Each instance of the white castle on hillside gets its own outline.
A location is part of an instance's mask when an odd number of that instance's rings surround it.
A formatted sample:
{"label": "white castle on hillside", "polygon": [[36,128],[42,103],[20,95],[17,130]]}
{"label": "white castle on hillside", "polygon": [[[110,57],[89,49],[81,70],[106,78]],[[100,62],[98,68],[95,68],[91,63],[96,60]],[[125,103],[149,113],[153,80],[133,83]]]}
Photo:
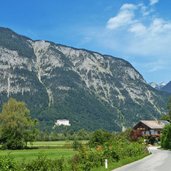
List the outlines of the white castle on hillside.
{"label": "white castle on hillside", "polygon": [[70,125],[69,120],[65,119],[61,119],[56,121],[54,126],[63,126],[61,125],[66,126],[71,126],[71,123]]}

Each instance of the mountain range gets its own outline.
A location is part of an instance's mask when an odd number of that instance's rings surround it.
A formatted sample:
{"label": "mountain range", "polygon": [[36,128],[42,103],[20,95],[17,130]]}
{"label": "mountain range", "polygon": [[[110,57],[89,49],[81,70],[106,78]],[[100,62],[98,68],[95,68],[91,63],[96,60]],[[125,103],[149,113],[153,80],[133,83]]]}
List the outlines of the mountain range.
{"label": "mountain range", "polygon": [[160,90],[168,83],[163,82],[159,83],[154,82],[150,82],[149,85],[158,90]]}
{"label": "mountain range", "polygon": [[166,92],[171,93],[171,80],[170,82],[166,84],[166,85],[161,88],[161,90]]}
{"label": "mountain range", "polygon": [[43,40],[33,40],[24,36],[20,35],[9,29],[0,27],[0,105],[2,110],[2,104],[12,97],[25,102],[30,110],[32,117],[36,118],[40,121],[40,126],[43,130],[52,128],[57,119],[68,119],[71,124],[70,129],[76,130],[82,128],[93,130],[101,128],[112,131],[118,131],[131,126],[141,119],[152,119],[159,118],[162,114],[166,113],[166,106],[169,95],[165,92],[161,92],[153,88],[147,83],[139,72],[128,62],[123,59],[83,49],[79,49]]}
{"label": "mountain range", "polygon": [[171,93],[171,81],[167,83],[164,82],[158,83],[153,82],[149,83],[149,85],[158,90],[165,91],[163,92]]}

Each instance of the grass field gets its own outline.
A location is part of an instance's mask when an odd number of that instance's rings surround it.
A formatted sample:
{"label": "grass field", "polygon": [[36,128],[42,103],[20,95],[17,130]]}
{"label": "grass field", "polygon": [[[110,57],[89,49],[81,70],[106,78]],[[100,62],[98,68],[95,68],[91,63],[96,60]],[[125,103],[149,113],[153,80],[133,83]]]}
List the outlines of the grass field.
{"label": "grass field", "polygon": [[[37,158],[40,155],[45,155],[50,159],[55,159],[63,157],[66,158],[71,158],[75,153],[76,155],[76,150],[75,152],[72,148],[72,141],[36,141],[38,142],[34,142],[32,145],[28,145],[29,147],[33,147],[33,149],[19,150],[0,150],[0,157],[3,156],[7,155],[11,155],[16,161],[21,161],[25,160],[26,162]],[[80,141],[85,144],[88,141]]]}
{"label": "grass field", "polygon": [[46,158],[55,159],[63,157],[66,158],[70,158],[77,152],[71,149],[29,149],[27,150],[0,150],[0,157],[3,156],[10,154],[16,161],[23,161],[21,160],[29,161],[35,159],[40,155],[45,155],[48,157]]}
{"label": "grass field", "polygon": [[[33,144],[28,144],[29,147],[40,148],[71,148],[72,146],[73,141],[37,141],[35,142],[31,143]],[[86,144],[88,142],[84,140],[85,141],[78,141],[81,142],[82,144]]]}

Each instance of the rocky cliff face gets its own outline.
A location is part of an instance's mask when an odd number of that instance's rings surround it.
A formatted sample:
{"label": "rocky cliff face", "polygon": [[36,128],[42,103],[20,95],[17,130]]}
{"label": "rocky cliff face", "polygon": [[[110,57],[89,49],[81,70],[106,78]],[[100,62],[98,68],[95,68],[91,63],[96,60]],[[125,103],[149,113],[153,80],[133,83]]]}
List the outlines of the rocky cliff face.
{"label": "rocky cliff face", "polygon": [[147,119],[158,118],[165,110],[167,95],[154,89],[147,84],[139,73],[125,60],[81,49],[77,49],[45,41],[34,41],[28,38],[19,35],[8,29],[0,28],[0,105],[10,97],[13,97],[26,102],[31,110],[32,116],[39,119],[42,127],[47,126],[52,127],[56,119],[69,119],[73,129],[85,128],[88,129],[95,129],[102,128],[110,130],[119,130],[125,127],[129,127],[137,121],[141,119]]}

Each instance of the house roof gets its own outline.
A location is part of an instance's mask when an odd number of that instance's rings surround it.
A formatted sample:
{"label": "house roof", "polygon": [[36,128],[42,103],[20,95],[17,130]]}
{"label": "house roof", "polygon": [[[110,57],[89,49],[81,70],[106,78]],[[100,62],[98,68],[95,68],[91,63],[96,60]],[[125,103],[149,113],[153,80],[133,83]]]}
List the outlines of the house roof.
{"label": "house roof", "polygon": [[164,120],[142,120],[139,122],[141,122],[147,126],[152,129],[163,129],[165,125],[169,124],[169,122]]}

